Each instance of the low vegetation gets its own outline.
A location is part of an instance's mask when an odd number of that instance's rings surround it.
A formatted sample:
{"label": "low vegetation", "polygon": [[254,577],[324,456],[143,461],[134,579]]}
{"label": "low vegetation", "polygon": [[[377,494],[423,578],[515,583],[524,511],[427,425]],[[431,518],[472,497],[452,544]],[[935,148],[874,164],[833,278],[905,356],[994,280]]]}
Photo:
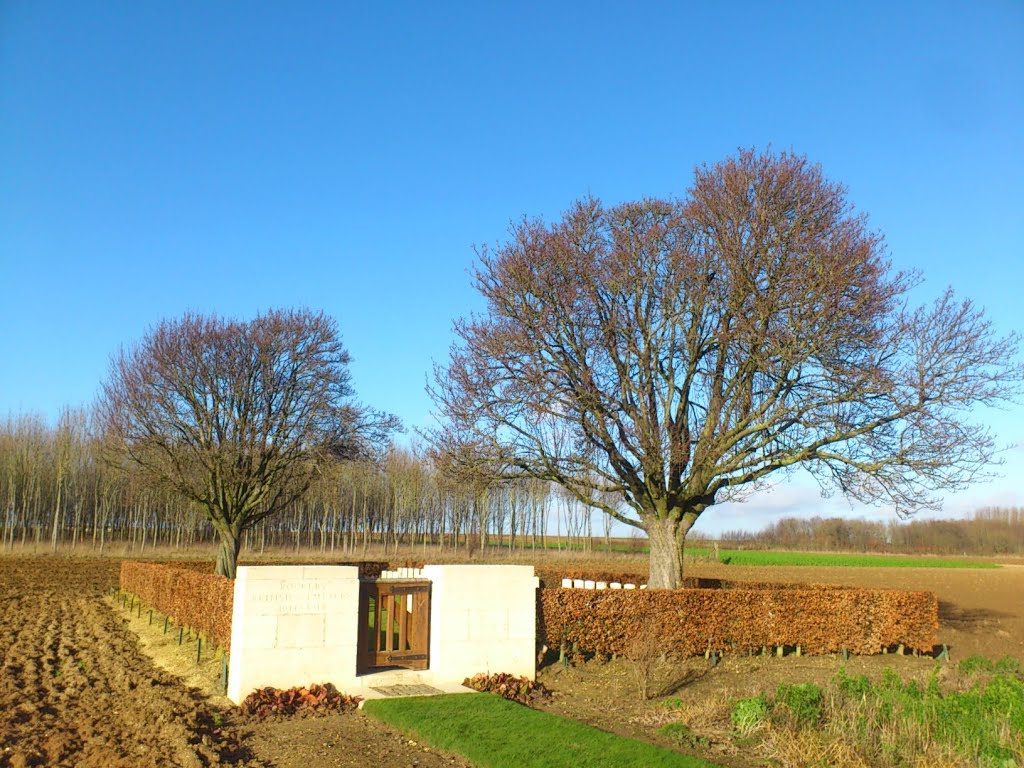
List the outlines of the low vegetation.
{"label": "low vegetation", "polygon": [[458,753],[482,768],[503,768],[508,765],[523,768],[563,768],[567,765],[578,765],[593,768],[715,768],[712,763],[649,744],[625,738],[545,712],[521,706],[494,695],[451,694],[445,696],[381,699],[366,701],[364,712],[436,748]]}
{"label": "low vegetation", "polygon": [[[851,676],[841,669],[827,685],[780,683],[775,690],[734,701],[728,721],[736,747],[752,751],[782,768],[825,764],[836,768],[926,766],[1013,768],[1024,763],[1024,681],[1019,660],[1008,657],[996,663],[980,656],[962,660],[955,682],[943,682],[944,672],[938,664],[925,683],[905,679],[889,668],[875,682],[862,675]],[[702,737],[680,709],[677,728],[696,741]],[[664,734],[673,723],[659,726],[658,733]]]}

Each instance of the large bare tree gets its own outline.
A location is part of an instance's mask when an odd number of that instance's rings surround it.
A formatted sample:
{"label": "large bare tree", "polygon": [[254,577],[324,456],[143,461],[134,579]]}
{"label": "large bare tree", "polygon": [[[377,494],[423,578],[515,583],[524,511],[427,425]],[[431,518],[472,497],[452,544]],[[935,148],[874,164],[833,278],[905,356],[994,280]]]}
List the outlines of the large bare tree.
{"label": "large bare tree", "polygon": [[335,322],[320,312],[270,311],[246,322],[192,314],[157,324],[139,343],[116,354],[99,405],[104,425],[125,458],[153,482],[172,488],[199,506],[208,516],[220,539],[216,572],[233,579],[243,531],[288,506],[305,492],[315,476],[317,463],[328,459],[363,457],[378,447],[398,425],[395,419],[353,403],[347,353],[340,342]]}
{"label": "large bare tree", "polygon": [[487,303],[484,313],[455,323],[458,337],[447,365],[437,367],[431,393],[445,421],[430,437],[435,449],[500,477],[532,476],[560,483],[578,499],[648,533],[651,587],[676,588],[681,582],[683,541],[696,520],[716,503],[737,499],[799,467],[811,471],[826,491],[836,489],[858,500],[890,504],[902,515],[936,502],[935,490],[958,488],[986,473],[996,453],[991,433],[971,420],[977,404],[997,404],[1017,395],[1022,377],[1017,336],[998,337],[979,309],[947,292],[927,307],[908,304],[918,276],[892,271],[882,239],[848,203],[845,189],[800,155],[746,152],[698,171],[685,199],[649,200],[607,208],[595,199],[580,200],[554,225],[528,219],[514,226],[506,243],[480,250],[474,281]]}

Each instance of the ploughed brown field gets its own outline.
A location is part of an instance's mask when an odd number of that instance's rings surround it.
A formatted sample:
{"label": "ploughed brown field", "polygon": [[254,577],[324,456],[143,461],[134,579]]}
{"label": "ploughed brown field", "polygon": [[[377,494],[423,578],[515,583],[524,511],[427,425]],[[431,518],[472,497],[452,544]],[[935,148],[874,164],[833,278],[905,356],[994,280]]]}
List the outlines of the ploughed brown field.
{"label": "ploughed brown field", "polygon": [[[416,766],[467,765],[462,759],[430,751],[359,713],[266,722],[246,718],[215,692],[212,676],[190,675],[187,663],[152,660],[145,619],[133,620],[109,598],[109,588],[117,584],[119,560],[114,558],[0,555],[0,766],[201,766],[212,765],[301,767],[396,765]],[[940,600],[939,642],[948,645],[954,661],[973,655],[1024,657],[1024,565],[1009,565],[997,570],[777,567],[745,567],[698,563],[689,567],[688,575],[780,582],[821,582],[934,591]],[[694,707],[724,705],[731,699],[771,689],[780,682],[821,681],[833,674],[842,662],[834,657],[789,657],[784,658],[728,657],[714,669],[702,658],[663,664],[656,670],[653,691],[681,698]],[[548,706],[553,711],[631,736],[658,742],[650,705],[639,700],[632,666],[621,659],[610,663],[590,661],[563,668],[556,663],[542,669],[538,678],[556,693]],[[882,656],[849,659],[848,670],[870,674],[892,665],[903,675],[924,674],[935,663],[929,658]],[[643,560],[616,557],[613,562],[592,559],[594,568],[644,570]],[[740,754],[716,753],[713,749],[704,755],[725,765],[756,765]],[[541,555],[549,569],[559,557]]]}

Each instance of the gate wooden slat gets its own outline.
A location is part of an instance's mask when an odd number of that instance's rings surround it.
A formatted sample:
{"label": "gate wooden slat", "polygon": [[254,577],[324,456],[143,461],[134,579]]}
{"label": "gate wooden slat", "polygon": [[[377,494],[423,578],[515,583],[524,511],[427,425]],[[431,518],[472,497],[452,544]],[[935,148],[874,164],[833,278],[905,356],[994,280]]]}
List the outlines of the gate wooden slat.
{"label": "gate wooden slat", "polygon": [[397,666],[413,669],[426,669],[429,665],[429,639],[430,583],[422,580],[412,581],[383,581],[363,581],[360,586],[359,617],[359,674],[378,667]]}
{"label": "gate wooden slat", "polygon": [[395,594],[395,600],[398,617],[399,616],[398,636],[397,651],[408,651],[407,640],[408,610],[407,601],[407,596],[400,594]]}

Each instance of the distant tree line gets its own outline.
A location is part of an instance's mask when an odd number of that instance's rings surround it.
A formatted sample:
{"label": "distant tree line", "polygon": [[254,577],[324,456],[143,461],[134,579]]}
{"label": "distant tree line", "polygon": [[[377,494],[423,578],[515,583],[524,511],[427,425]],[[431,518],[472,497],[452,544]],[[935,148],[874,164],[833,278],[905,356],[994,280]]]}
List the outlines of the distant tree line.
{"label": "distant tree line", "polygon": [[786,517],[757,532],[731,531],[723,533],[722,540],[734,545],[749,548],[831,551],[883,552],[984,555],[1024,554],[1024,507],[987,507],[976,510],[967,519],[914,520],[907,522],[818,517],[806,518]]}
{"label": "distant tree line", "polygon": [[[611,536],[610,521],[541,480],[526,480],[491,484],[447,478],[424,453],[393,445],[377,460],[349,460],[323,464],[310,488],[282,511],[266,518],[245,533],[243,552],[287,547],[356,556],[381,546],[392,552],[415,546],[433,546],[470,553],[482,546],[502,546],[513,549],[571,546],[586,548]],[[115,466],[94,415],[84,410],[65,410],[53,426],[37,415],[13,415],[0,422],[0,547],[9,550],[21,544],[56,550],[69,546],[92,548],[99,552],[112,545],[142,552],[155,546],[181,549],[218,542],[208,516],[197,505],[127,466]]]}
{"label": "distant tree line", "polygon": [[[526,480],[497,484],[473,484],[447,477],[424,453],[393,446],[380,461],[348,461],[329,466],[303,496],[280,514],[266,519],[246,534],[243,551],[289,548],[357,557],[371,550],[408,553],[411,546],[439,547],[470,554],[481,546],[501,546],[517,550],[561,547],[599,547],[610,541],[610,519],[580,505],[547,482]],[[110,545],[140,553],[156,546],[181,549],[216,543],[216,535],[206,515],[177,494],[147,485],[141,476],[110,467],[103,457],[105,446],[88,411],[67,409],[53,426],[37,415],[11,416],[0,422],[0,547],[9,550],[22,544],[56,551],[71,546],[102,551]],[[784,518],[757,532],[729,531],[720,536],[725,545],[803,550],[923,553],[985,555],[1024,554],[1024,507],[985,507],[960,520],[872,521],[842,518]]]}

